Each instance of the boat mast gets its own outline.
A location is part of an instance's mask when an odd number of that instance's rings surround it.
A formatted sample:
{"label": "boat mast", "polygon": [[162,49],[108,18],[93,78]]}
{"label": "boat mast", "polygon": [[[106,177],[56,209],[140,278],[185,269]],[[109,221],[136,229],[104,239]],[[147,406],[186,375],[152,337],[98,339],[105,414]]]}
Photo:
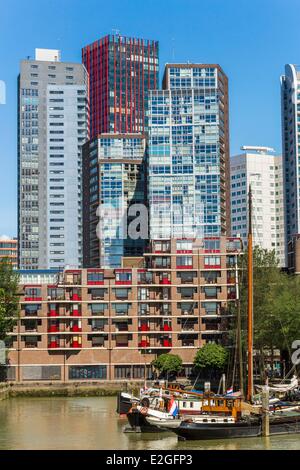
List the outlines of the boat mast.
{"label": "boat mast", "polygon": [[248,307],[247,311],[248,315],[248,381],[247,396],[247,400],[251,402],[253,397],[253,251],[252,228],[252,196],[251,185],[249,185],[248,201],[249,207],[248,240]]}

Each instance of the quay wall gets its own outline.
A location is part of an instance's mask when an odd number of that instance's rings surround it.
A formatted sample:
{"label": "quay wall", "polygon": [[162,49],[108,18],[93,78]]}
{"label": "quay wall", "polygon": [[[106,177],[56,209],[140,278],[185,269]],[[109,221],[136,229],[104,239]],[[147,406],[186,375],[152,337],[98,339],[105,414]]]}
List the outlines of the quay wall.
{"label": "quay wall", "polygon": [[72,383],[68,382],[53,382],[49,381],[45,382],[9,382],[0,384],[0,400],[4,398],[13,397],[69,397],[108,396],[116,396],[119,391],[126,391],[134,393],[138,393],[140,388],[144,386],[144,381],[109,381],[80,382],[76,382]]}

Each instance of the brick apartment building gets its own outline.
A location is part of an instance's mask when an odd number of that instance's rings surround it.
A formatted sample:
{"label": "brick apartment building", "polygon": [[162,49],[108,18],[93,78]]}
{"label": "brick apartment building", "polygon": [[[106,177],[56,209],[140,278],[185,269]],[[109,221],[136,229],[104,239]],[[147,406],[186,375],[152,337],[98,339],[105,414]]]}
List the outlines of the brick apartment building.
{"label": "brick apartment building", "polygon": [[40,283],[29,282],[21,286],[20,317],[16,326],[10,336],[7,370],[8,379],[16,381],[39,380],[116,380],[139,379],[152,376],[151,362],[160,354],[167,352],[180,355],[184,363],[183,375],[189,375],[195,354],[205,342],[212,341],[226,344],[226,333],[231,315],[231,307],[236,302],[237,282],[237,262],[242,249],[240,239],[223,236],[198,240],[181,239],[152,241],[147,253],[141,258],[123,258],[122,269],[68,269],[58,274],[55,282],[50,284],[40,277]]}

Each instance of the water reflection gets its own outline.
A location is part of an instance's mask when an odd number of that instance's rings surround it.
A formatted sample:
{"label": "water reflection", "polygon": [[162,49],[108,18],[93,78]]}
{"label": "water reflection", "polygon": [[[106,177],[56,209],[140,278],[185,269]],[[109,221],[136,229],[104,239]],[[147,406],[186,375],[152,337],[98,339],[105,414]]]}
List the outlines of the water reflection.
{"label": "water reflection", "polygon": [[201,449],[212,450],[261,449],[300,449],[300,442],[299,435],[275,436],[268,438],[253,438],[219,441],[179,441],[174,433],[127,434],[123,433],[123,427],[127,424],[126,420],[120,418],[115,414],[116,399],[112,397],[91,397],[87,398],[23,398],[0,401],[0,449],[119,449],[140,450],[144,449],[155,450],[178,450]]}

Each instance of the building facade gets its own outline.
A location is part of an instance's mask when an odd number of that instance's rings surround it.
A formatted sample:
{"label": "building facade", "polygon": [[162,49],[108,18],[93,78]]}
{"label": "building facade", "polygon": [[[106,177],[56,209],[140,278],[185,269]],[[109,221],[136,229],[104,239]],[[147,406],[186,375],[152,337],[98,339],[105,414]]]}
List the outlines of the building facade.
{"label": "building facade", "polygon": [[150,91],[149,110],[148,194],[150,213],[150,239],[216,236],[230,233],[230,202],[228,104],[228,87],[227,78],[219,65],[191,64],[167,64],[163,81],[163,90]]}
{"label": "building facade", "polygon": [[93,269],[67,270],[57,275],[56,281],[49,284],[45,277],[44,283],[28,282],[21,286],[20,317],[9,339],[7,374],[9,379],[19,381],[42,380],[97,380],[101,379],[120,380],[151,378],[151,363],[160,353],[169,352],[180,355],[183,361],[185,374],[189,376],[196,351],[206,342],[228,343],[228,326],[237,294],[237,272],[238,258],[241,253],[241,240],[232,238],[215,237],[199,240],[154,240],[145,256],[136,260],[124,258],[122,269]]}
{"label": "building facade", "polygon": [[[85,145],[83,152],[84,156],[83,185],[84,189],[83,198],[83,243],[84,267],[94,267],[117,268],[121,266],[123,256],[143,256],[148,233],[146,202],[146,185],[145,138],[140,134],[102,134],[96,139],[92,140]],[[140,230],[135,239],[130,233],[130,223],[137,214],[137,211],[142,211],[145,216],[144,230]]]}
{"label": "building facade", "polygon": [[244,153],[231,157],[231,234],[242,238],[244,246],[247,246],[248,224],[248,197],[249,185],[251,185],[252,195],[252,220],[253,246],[257,245],[268,250],[275,250],[280,267],[286,267],[285,221],[284,210],[283,178],[282,157],[273,155],[267,152],[271,149],[264,147],[249,147]]}
{"label": "building facade", "polygon": [[144,133],[147,127],[148,90],[158,88],[159,65],[158,60],[158,41],[126,37],[118,35],[107,35],[82,49],[82,60],[89,74],[90,80],[89,94],[90,98],[90,119],[91,139],[95,138],[102,133],[133,133],[140,132]]}
{"label": "building facade", "polygon": [[78,267],[82,264],[82,239],[81,182],[82,162],[81,147],[88,138],[88,101],[87,72],[82,64],[60,62],[60,51],[39,49],[36,52],[36,60],[22,60],[18,84],[18,218],[19,264],[20,269],[53,269],[67,265]]}
{"label": "building facade", "polygon": [[300,186],[299,182],[300,174],[300,84],[300,70],[299,66],[288,64],[285,67],[285,74],[281,76],[281,103],[282,125],[283,170],[284,174],[284,190],[287,244],[292,239],[293,235],[300,233]]}
{"label": "building facade", "polygon": [[11,238],[7,236],[3,235],[4,236],[0,236],[0,261],[3,259],[8,259],[12,264],[14,268],[17,268],[18,260],[18,240],[15,238]]}

